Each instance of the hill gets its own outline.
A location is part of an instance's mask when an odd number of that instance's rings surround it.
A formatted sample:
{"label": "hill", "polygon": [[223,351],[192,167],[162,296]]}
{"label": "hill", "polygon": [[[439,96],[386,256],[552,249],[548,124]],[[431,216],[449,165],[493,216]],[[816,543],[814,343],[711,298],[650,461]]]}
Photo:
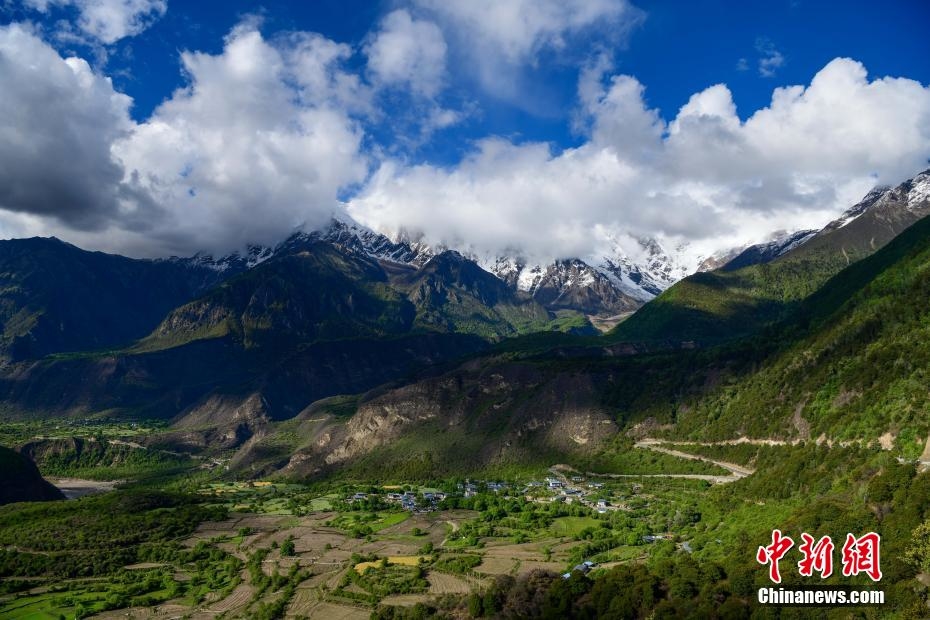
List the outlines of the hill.
{"label": "hill", "polygon": [[876,439],[882,435],[887,445],[896,444],[910,459],[920,455],[930,428],[930,400],[924,388],[930,355],[927,345],[930,316],[925,303],[930,293],[930,218],[913,225],[882,250],[839,273],[804,301],[791,321],[766,336],[784,343],[755,370],[714,394],[698,401],[678,420],[680,431],[701,436],[791,436],[804,439],[822,436],[835,440]]}
{"label": "hill", "polygon": [[34,463],[17,452],[0,445],[0,505],[17,502],[47,501],[64,499],[63,493],[43,478]]}
{"label": "hill", "polygon": [[375,337],[406,332],[411,329],[415,311],[412,305],[389,286],[385,272],[371,259],[340,251],[331,244],[317,241],[296,253],[274,258],[217,286],[201,297],[170,312],[152,334],[137,346],[137,350],[158,350],[186,344],[193,341],[229,337],[245,348],[277,344],[290,345],[322,339],[333,340],[349,337]]}
{"label": "hill", "polygon": [[12,361],[42,357],[52,353],[123,346],[146,335],[173,308],[191,299],[217,282],[221,274],[204,266],[160,261],[137,260],[115,255],[86,251],[54,238],[0,240],[0,359]]}
{"label": "hill", "polygon": [[[872,254],[910,226],[930,213],[930,171],[926,171],[894,188],[875,189],[842,216],[789,251],[768,262],[751,264],[741,268],[724,267],[715,271],[694,274],[676,283],[613,330],[609,337],[616,341],[660,340],[679,343],[685,341],[706,344],[752,334],[767,324],[788,316],[803,299],[821,287],[828,279],[856,261]],[[744,255],[733,266],[752,261]]]}
{"label": "hill", "polygon": [[930,320],[925,301],[930,293],[930,219],[921,220],[873,255],[842,271],[781,320],[752,337],[704,349],[646,352],[612,346],[563,347],[541,352],[500,352],[474,359],[447,373],[353,399],[336,415],[325,407],[308,409],[285,428],[299,439],[281,444],[273,429],[265,440],[245,447],[238,457],[240,463],[257,463],[299,476],[378,461],[413,468],[433,463],[454,471],[567,458],[574,462],[609,461],[621,445],[620,431],[706,440],[748,438],[790,441],[817,439],[828,443],[853,442],[882,446],[913,460],[921,453],[930,430],[925,374],[930,366],[927,332]]}

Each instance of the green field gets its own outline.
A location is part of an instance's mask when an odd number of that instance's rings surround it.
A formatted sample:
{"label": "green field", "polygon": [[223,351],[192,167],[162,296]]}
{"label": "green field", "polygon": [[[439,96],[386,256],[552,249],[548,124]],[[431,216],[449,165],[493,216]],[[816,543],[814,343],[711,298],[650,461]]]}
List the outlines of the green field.
{"label": "green field", "polygon": [[549,529],[550,533],[554,536],[561,537],[574,537],[587,528],[596,527],[600,525],[600,521],[591,517],[561,517],[554,520]]}
{"label": "green field", "polygon": [[[195,612],[221,602],[230,618],[275,618],[320,603],[378,613],[383,600],[421,600],[436,613],[451,613],[454,606],[479,606],[484,617],[504,603],[485,596],[476,604],[467,591],[491,592],[503,602],[529,588],[544,588],[548,606],[564,599],[559,575],[586,560],[600,565],[572,587],[588,593],[610,585],[612,593],[651,584],[659,603],[704,614],[702,590],[713,587],[736,610],[750,610],[753,589],[764,584],[765,572],[745,550],[764,542],[774,528],[831,532],[871,527],[883,535],[883,560],[895,611],[921,605],[920,593],[907,585],[914,561],[930,567],[929,536],[911,536],[930,509],[930,477],[878,451],[808,446],[765,447],[751,459],[758,472],[735,483],[713,486],[702,480],[671,478],[603,479],[603,486],[589,495],[608,500],[613,508],[604,515],[583,504],[551,501],[553,494],[541,488],[533,501],[517,493],[480,492],[469,499],[457,494],[455,479],[405,487],[450,494],[433,512],[418,514],[380,507],[385,489],[365,484],[208,481],[194,477],[188,492],[171,494],[130,488],[68,502],[0,507],[0,618],[53,618],[167,603]],[[309,566],[324,571],[326,587],[309,587]],[[370,494],[364,502],[343,501],[360,491]],[[32,579],[18,593],[14,585],[23,577]],[[435,587],[448,594],[443,599],[428,594]],[[353,568],[363,563],[371,568],[360,575]],[[841,515],[853,515],[857,522],[848,525]],[[873,506],[882,506],[878,522]]]}

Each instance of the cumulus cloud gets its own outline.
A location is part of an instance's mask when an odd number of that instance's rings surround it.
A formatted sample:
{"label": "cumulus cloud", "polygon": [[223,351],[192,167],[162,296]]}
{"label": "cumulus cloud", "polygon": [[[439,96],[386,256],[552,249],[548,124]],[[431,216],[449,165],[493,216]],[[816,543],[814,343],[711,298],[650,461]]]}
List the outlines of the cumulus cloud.
{"label": "cumulus cloud", "polygon": [[438,26],[430,21],[414,19],[407,10],[399,9],[387,15],[381,23],[380,28],[365,49],[368,60],[368,68],[377,83],[388,86],[405,85],[416,93],[428,97],[434,97],[443,86],[447,46],[442,33]]}
{"label": "cumulus cloud", "polygon": [[[860,62],[837,58],[818,72],[808,85],[775,88],[768,106],[740,119],[728,86],[719,83],[692,95],[673,117],[666,118],[646,103],[646,87],[633,76],[614,73],[609,52],[594,57],[579,73],[575,126],[581,144],[559,152],[549,144],[489,136],[479,140],[460,162],[451,164],[410,163],[405,157],[386,153],[372,136],[385,115],[384,97],[396,88],[425,101],[422,126],[442,127],[461,121],[461,111],[446,110],[429,98],[441,96],[442,75],[415,70],[440,39],[428,42],[426,18],[412,10],[390,12],[363,46],[369,64],[353,71],[356,50],[317,34],[296,31],[268,39],[249,21],[230,31],[220,53],[184,52],[180,58],[186,82],[141,123],[129,118],[132,101],[80,58],[64,58],[25,25],[0,26],[0,83],[16,85],[0,95],[0,234],[56,234],[88,247],[141,255],[189,254],[197,250],[228,251],[250,243],[275,243],[296,227],[315,228],[344,206],[360,221],[383,231],[420,230],[428,241],[482,254],[514,251],[539,260],[590,255],[652,236],[672,247],[687,242],[695,255],[766,237],[773,230],[821,226],[877,183],[900,181],[925,167],[930,151],[930,88],[904,78],[870,79]],[[583,14],[551,28],[544,16],[562,5],[542,3],[544,17],[532,16],[514,35],[506,28],[492,28],[486,16],[474,28],[476,40],[490,40],[500,53],[528,63],[541,48],[558,48],[561,39],[603,17],[622,16],[626,6],[604,0],[575,8]],[[429,7],[437,14],[457,10],[466,24],[472,3]],[[412,29],[420,47],[383,43]]]}
{"label": "cumulus cloud", "polygon": [[580,34],[598,30],[604,38],[620,43],[634,26],[642,21],[643,13],[624,0],[474,0],[467,2],[449,2],[442,0],[411,0],[414,7],[437,21],[456,44],[461,70],[471,72],[488,92],[503,99],[520,103],[518,96],[525,85],[520,78],[524,67],[534,65],[544,51],[559,55],[567,51],[570,40]]}
{"label": "cumulus cloud", "polygon": [[301,225],[314,227],[324,223],[337,207],[340,189],[363,180],[368,169],[361,151],[362,131],[345,110],[345,98],[359,86],[337,66],[347,51],[317,35],[296,35],[272,44],[252,26],[242,24],[227,37],[224,50],[219,56],[195,52],[182,53],[182,63],[190,83],[157,109],[126,138],[116,142],[113,150],[159,204],[170,206],[172,217],[159,232],[162,241],[180,248],[202,247],[217,249],[253,243],[274,243],[287,231]]}
{"label": "cumulus cloud", "polygon": [[113,91],[110,81],[96,74],[80,59],[64,59],[30,32],[16,25],[0,29],[0,82],[18,85],[1,98],[0,135],[0,208],[29,215],[3,218],[6,232],[29,232],[40,226],[35,215],[55,218],[42,226],[45,233],[77,228],[86,231],[65,235],[90,246],[142,255],[191,252],[199,248],[220,251],[241,247],[250,242],[273,243],[297,226],[318,227],[339,207],[338,197],[343,188],[364,180],[368,167],[360,148],[363,133],[348,111],[350,104],[364,107],[364,88],[339,65],[351,51],[318,35],[296,33],[270,43],[249,23],[232,30],[220,55],[185,51],[181,60],[188,82],[140,125],[128,118],[129,98]]}
{"label": "cumulus cloud", "polygon": [[403,226],[423,230],[429,239],[481,253],[515,247],[540,260],[586,254],[595,246],[622,235],[656,237],[674,244],[689,240],[696,252],[708,252],[733,244],[762,239],[773,230],[820,226],[857,199],[876,182],[897,182],[925,167],[930,150],[930,89],[913,80],[894,78],[869,80],[864,67],[851,59],[836,59],[819,71],[809,85],[774,89],[770,105],[741,122],[728,88],[720,83],[694,95],[669,123],[644,102],[644,88],[633,76],[619,75],[598,81],[588,73],[580,84],[580,100],[589,119],[589,139],[579,147],[554,154],[546,144],[517,144],[501,139],[484,139],[460,165],[448,169],[427,165],[408,167],[386,161],[349,205],[350,213],[372,226],[390,230]]}
{"label": "cumulus cloud", "polygon": [[130,99],[114,91],[110,80],[97,74],[80,58],[63,58],[25,27],[15,24],[0,28],[0,84],[6,85],[0,100],[0,207],[11,212],[54,218],[70,227],[86,230],[100,229],[112,218],[125,217],[135,226],[140,225],[132,216],[134,204],[145,197],[111,151],[112,144],[131,133],[132,125],[129,117]]}
{"label": "cumulus cloud", "polygon": [[163,16],[167,10],[167,0],[24,0],[24,5],[44,13],[54,6],[73,6],[78,12],[77,26],[85,34],[105,44],[111,44],[125,37],[137,35]]}

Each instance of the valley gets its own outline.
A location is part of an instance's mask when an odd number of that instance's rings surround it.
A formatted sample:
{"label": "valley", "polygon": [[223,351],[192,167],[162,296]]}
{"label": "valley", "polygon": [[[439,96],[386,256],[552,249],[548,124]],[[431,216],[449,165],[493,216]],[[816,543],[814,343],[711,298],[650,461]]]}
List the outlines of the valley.
{"label": "valley", "polygon": [[[243,256],[130,263],[49,240],[30,240],[29,253],[7,245],[5,307],[10,338],[0,341],[0,440],[10,498],[0,509],[0,617],[382,618],[561,617],[764,617],[753,596],[769,579],[752,552],[777,530],[830,535],[871,531],[881,534],[887,608],[868,616],[919,617],[929,601],[930,549],[929,397],[927,392],[930,223],[924,173],[898,187],[873,191],[836,223],[738,253],[716,269],[685,277],[647,303],[619,300],[581,263],[568,261],[561,272],[501,260],[496,273],[458,252],[413,246],[343,222]],[[69,257],[104,274],[95,285],[132,297],[135,279],[187,276],[171,307],[120,328],[118,340],[97,334],[110,314],[68,318],[66,308],[85,299],[66,289],[55,304],[18,270],[23,260],[42,273]],[[833,576],[817,583],[870,587],[867,577]],[[531,290],[521,290],[525,268],[540,278]],[[553,291],[557,282],[593,288]],[[786,584],[811,584],[795,572]]]}
{"label": "valley", "polygon": [[[538,471],[538,479],[437,481],[431,484],[299,484],[265,481],[221,482],[222,477],[205,470],[189,472],[169,485],[186,489],[209,514],[223,514],[223,519],[202,521],[192,532],[160,541],[161,550],[124,547],[125,566],[113,565],[108,587],[98,587],[100,577],[60,579],[50,588],[46,574],[21,574],[6,582],[8,595],[0,596],[0,616],[13,618],[54,617],[57,613],[123,618],[127,613],[147,617],[213,617],[219,613],[235,617],[266,617],[275,608],[286,617],[369,617],[371,610],[393,606],[454,607],[464,605],[471,591],[486,588],[498,578],[524,578],[536,571],[564,572],[588,560],[595,571],[646,558],[654,547],[681,548],[694,519],[680,517],[705,499],[709,486],[695,475],[682,480],[679,474],[647,474],[623,479],[580,475],[566,465]],[[31,525],[17,525],[12,513],[0,511],[0,539],[7,562],[31,557],[91,553],[91,549],[31,547],[22,527],[53,527],[59,514],[81,513],[80,501],[111,504],[123,492],[146,499],[148,482],[118,483],[121,490],[67,504],[47,515],[35,510]],[[192,557],[209,557],[212,565],[196,559],[200,572],[207,566],[222,566],[228,576],[219,590],[197,590]],[[412,498],[409,509],[394,497]],[[234,565],[242,567],[237,576],[227,572]]]}
{"label": "valley", "polygon": [[[141,469],[130,479],[103,484],[117,490],[65,502],[0,507],[0,570],[4,571],[0,616],[13,618],[96,617],[247,617],[251,618],[390,617],[395,613],[489,615],[510,605],[511,589],[532,586],[557,592],[564,581],[583,580],[594,584],[613,575],[643,567],[662,583],[659,593],[679,588],[698,592],[725,576],[728,606],[749,611],[742,599],[763,577],[740,553],[739,540],[757,538],[786,520],[803,524],[836,517],[837,501],[862,518],[876,514],[862,509],[883,504],[889,512],[873,526],[886,533],[885,572],[908,571],[898,558],[923,551],[907,537],[894,537],[895,528],[916,527],[913,510],[926,505],[927,476],[896,460],[891,452],[864,448],[748,440],[692,443],[643,437],[624,460],[634,471],[587,475],[588,463],[564,462],[550,466],[490,469],[485,475],[412,480],[387,472],[360,479],[350,474],[309,482],[234,476],[231,480],[226,459],[191,460],[186,467],[167,472]],[[664,595],[665,604],[683,604],[690,599]],[[865,504],[848,493],[859,486]],[[682,474],[697,467],[718,473]],[[74,472],[85,471],[83,463],[75,462]],[[62,534],[51,544],[50,531]],[[147,523],[143,534],[134,523]],[[497,592],[493,598],[474,593]]]}
{"label": "valley", "polygon": [[925,620],[930,618],[930,62],[930,0],[867,2],[662,2],[639,0],[231,0],[0,0],[0,620]]}

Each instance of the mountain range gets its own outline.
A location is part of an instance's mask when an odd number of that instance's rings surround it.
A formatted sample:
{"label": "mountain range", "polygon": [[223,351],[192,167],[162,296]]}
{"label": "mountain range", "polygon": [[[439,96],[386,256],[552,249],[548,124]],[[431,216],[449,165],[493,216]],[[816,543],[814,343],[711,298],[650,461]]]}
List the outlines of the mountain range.
{"label": "mountain range", "polygon": [[[612,255],[600,257],[594,265],[579,258],[561,259],[548,264],[531,263],[520,255],[486,256],[463,254],[465,258],[500,279],[515,294],[531,297],[551,311],[570,310],[587,315],[602,316],[630,313],[678,279],[690,273],[681,258],[670,256],[656,240],[638,240],[638,250],[646,256],[637,262],[627,256],[618,245]],[[272,257],[295,252],[312,241],[326,241],[352,252],[368,256],[380,262],[420,269],[433,258],[450,250],[441,246],[433,247],[402,230],[394,239],[359,224],[344,216],[333,217],[329,225],[320,230],[308,232],[297,232],[276,247],[250,246],[245,254],[236,253],[218,258],[202,254],[189,258],[173,257],[168,261],[178,265],[196,267],[206,266],[224,274],[238,274]]]}
{"label": "mountain range", "polygon": [[[610,261],[616,271],[571,258],[543,268],[502,257],[489,267],[455,251],[385,236],[341,219],[321,231],[296,233],[273,249],[254,247],[243,255],[139,260],[85,251],[52,238],[0,241],[0,353],[0,410],[6,417],[103,416],[170,419],[171,429],[149,439],[152,445],[195,451],[235,450],[232,466],[250,471],[313,475],[338,467],[364,468],[380,462],[452,472],[492,462],[519,462],[606,450],[621,429],[643,425],[696,437],[758,435],[869,440],[886,433],[912,442],[928,433],[915,416],[888,419],[872,410],[893,394],[919,399],[912,365],[872,360],[885,374],[878,387],[866,369],[842,364],[836,353],[853,346],[892,352],[918,346],[900,335],[908,317],[921,315],[915,300],[926,299],[922,269],[930,237],[930,170],[894,188],[878,188],[822,230],[778,235],[769,243],[720,255],[721,266],[677,281],[659,246],[648,269]],[[604,336],[592,328],[588,315],[634,313]],[[752,406],[766,389],[765,402],[778,403],[767,416],[756,416]],[[860,424],[844,428],[836,412],[854,409]],[[902,359],[918,359],[923,350],[909,350]]]}
{"label": "mountain range", "polygon": [[785,315],[842,269],[875,252],[904,230],[930,213],[930,171],[926,171],[895,187],[880,187],[873,190],[839,217],[817,232],[802,231],[774,243],[748,248],[718,270],[691,274],[646,305],[632,317],[615,328],[612,337],[619,340],[654,340],[676,342],[692,341],[708,343],[753,333],[763,325]]}
{"label": "mountain range", "polygon": [[[609,462],[624,429],[634,435],[661,435],[707,441],[741,439],[872,444],[916,458],[924,451],[930,431],[925,414],[929,405],[923,376],[930,360],[925,344],[930,255],[930,218],[917,219],[873,253],[834,272],[814,292],[782,308],[776,317],[749,335],[706,347],[645,349],[601,338],[548,347],[491,351],[445,373],[355,398],[336,414],[324,403],[315,404],[289,423],[299,441],[284,442],[275,430],[244,445],[236,459],[257,471],[279,471],[293,475],[312,475],[336,467],[353,467],[370,476],[378,466],[440,475],[511,463],[550,463],[561,456],[577,463]],[[897,188],[883,191],[884,198],[869,205],[884,212],[870,214],[863,221],[901,221],[904,213],[893,213],[905,204],[925,209],[926,197],[908,201]],[[799,245],[774,260],[798,260]],[[814,251],[826,252],[825,241]],[[834,226],[821,239],[841,229]],[[755,265],[723,273],[739,273]]]}

